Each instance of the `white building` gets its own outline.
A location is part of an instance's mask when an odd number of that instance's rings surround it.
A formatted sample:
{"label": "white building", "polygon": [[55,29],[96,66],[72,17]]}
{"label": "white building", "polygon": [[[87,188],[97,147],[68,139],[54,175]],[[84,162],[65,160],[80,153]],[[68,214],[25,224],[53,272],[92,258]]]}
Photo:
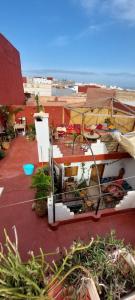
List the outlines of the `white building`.
{"label": "white building", "polygon": [[27,78],[27,82],[23,84],[24,89],[24,93],[28,93],[41,96],[52,96],[52,80],[49,80],[43,77],[35,77],[31,78]]}

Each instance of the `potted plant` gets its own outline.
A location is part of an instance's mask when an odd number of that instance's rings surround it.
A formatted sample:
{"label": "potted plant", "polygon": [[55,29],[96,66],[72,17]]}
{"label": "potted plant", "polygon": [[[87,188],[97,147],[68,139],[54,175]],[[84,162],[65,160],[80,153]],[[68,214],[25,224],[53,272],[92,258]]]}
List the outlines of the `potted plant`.
{"label": "potted plant", "polygon": [[2,142],[2,149],[4,150],[8,150],[10,146],[10,142],[8,138],[6,137],[5,136]]}
{"label": "potted plant", "polygon": [[35,124],[29,124],[27,130],[26,138],[30,140],[35,140],[36,134]]}
{"label": "potted plant", "polygon": [[44,169],[45,168],[39,168],[37,172],[37,173],[32,176],[32,187],[36,189],[36,193],[35,198],[36,196],[35,205],[34,207],[37,214],[37,215],[41,217],[46,215],[47,213],[47,198],[49,194],[51,191],[51,176],[45,174]]}
{"label": "potted plant", "polygon": [[0,117],[2,121],[2,123],[4,127],[5,133],[5,135],[2,142],[2,147],[4,150],[8,150],[9,149],[11,138],[12,140],[15,136],[15,134],[13,124],[13,118],[18,112],[22,111],[22,109],[21,107],[13,108],[12,109],[7,106],[3,106],[5,105],[1,106],[0,107]]}
{"label": "potted plant", "polygon": [[1,106],[0,107],[0,114],[2,121],[2,122],[4,126],[5,130],[8,130],[9,127],[13,126],[13,116],[15,116],[15,115],[23,110],[21,107],[13,108],[12,109],[5,105]]}

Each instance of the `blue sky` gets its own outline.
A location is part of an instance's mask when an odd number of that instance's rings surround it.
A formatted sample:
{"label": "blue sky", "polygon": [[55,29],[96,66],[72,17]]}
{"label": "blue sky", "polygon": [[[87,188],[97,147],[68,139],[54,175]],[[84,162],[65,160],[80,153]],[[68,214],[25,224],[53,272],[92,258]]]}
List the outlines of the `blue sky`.
{"label": "blue sky", "polygon": [[44,73],[46,69],[53,73],[59,70],[65,72],[65,77],[68,71],[74,77],[77,71],[83,79],[86,75],[94,80],[101,81],[109,81],[114,84],[120,81],[134,84],[135,80],[135,0],[43,0],[6,0],[1,1],[0,14],[0,30],[17,48],[21,54],[22,69],[25,73],[30,72]]}

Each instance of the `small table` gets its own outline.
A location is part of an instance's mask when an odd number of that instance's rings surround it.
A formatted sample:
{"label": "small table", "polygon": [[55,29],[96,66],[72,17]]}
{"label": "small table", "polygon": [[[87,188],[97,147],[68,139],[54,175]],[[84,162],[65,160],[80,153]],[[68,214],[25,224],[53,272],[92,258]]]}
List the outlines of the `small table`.
{"label": "small table", "polygon": [[101,136],[97,133],[92,134],[88,133],[84,133],[84,137],[88,138],[86,139],[96,140]]}

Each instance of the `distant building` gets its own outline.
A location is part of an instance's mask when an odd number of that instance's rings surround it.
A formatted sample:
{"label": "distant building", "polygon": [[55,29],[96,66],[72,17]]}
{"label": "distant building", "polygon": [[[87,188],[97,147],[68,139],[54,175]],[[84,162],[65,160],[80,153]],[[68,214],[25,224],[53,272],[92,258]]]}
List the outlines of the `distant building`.
{"label": "distant building", "polygon": [[53,81],[53,77],[47,77],[47,80],[52,81]]}
{"label": "distant building", "polygon": [[9,105],[14,104],[18,105],[23,104],[24,100],[24,96],[22,80],[21,68],[20,57],[18,50],[1,34],[0,35],[0,105]]}
{"label": "distant building", "polygon": [[78,93],[87,93],[88,89],[91,88],[100,88],[100,86],[96,85],[79,85],[78,88]]}
{"label": "distant building", "polygon": [[23,82],[24,92],[25,94],[28,93],[32,95],[33,93],[33,95],[46,96],[51,96],[52,94],[52,80],[44,78],[45,77],[27,77],[26,80],[26,82]]}

